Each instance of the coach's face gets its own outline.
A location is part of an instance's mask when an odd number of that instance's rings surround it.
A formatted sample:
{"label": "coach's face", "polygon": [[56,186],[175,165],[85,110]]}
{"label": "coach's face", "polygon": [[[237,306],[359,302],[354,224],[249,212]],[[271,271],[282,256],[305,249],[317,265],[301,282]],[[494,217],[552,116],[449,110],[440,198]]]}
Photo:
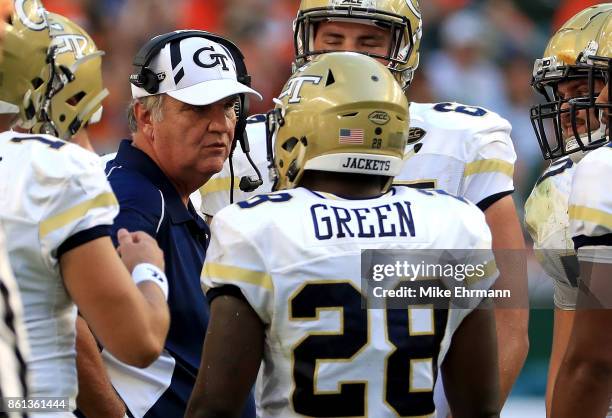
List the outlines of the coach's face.
{"label": "coach's face", "polygon": [[169,178],[175,182],[184,183],[193,183],[192,187],[198,188],[214,174],[220,171],[229,154],[231,144],[237,120],[234,110],[235,96],[223,99],[210,105],[200,106],[190,105],[179,101],[169,96],[164,96],[161,121],[151,120],[152,144],[158,157],[161,168]]}

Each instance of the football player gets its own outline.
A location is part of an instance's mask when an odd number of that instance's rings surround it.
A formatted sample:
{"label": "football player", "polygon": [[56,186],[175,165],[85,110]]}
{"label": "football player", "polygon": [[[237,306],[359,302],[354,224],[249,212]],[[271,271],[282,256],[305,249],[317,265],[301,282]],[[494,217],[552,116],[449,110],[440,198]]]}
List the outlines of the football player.
{"label": "football player", "polygon": [[[96,155],[75,145],[49,135],[22,134],[9,131],[0,134],[0,201],[0,220],[5,228],[9,256],[22,297],[31,356],[28,364],[31,374],[31,395],[68,398],[64,412],[44,416],[73,416],[77,386],[77,374],[75,364],[75,322],[77,306],[102,344],[125,362],[143,367],[155,360],[162,349],[169,323],[169,315],[165,300],[168,287],[163,270],[163,255],[152,238],[141,232],[119,231],[119,258],[109,236],[109,228],[118,211],[117,203]],[[19,124],[23,127],[46,121],[45,109],[38,93],[63,88],[52,75],[58,71],[69,74],[55,63],[48,24],[44,10],[38,1],[16,0],[14,13],[7,31],[5,60],[0,64],[3,97],[16,100],[12,104],[19,108]],[[38,76],[33,79],[23,79],[30,70]],[[14,84],[5,83],[9,79],[17,80]]]}
{"label": "football player", "polygon": [[[437,248],[482,249],[478,258],[492,264],[491,236],[482,213],[472,202],[445,194],[391,186],[392,177],[401,171],[408,134],[408,103],[402,90],[385,66],[362,54],[342,52],[320,55],[295,72],[284,87],[293,91],[277,102],[276,109],[268,114],[270,159],[276,175],[274,193],[259,195],[221,210],[212,223],[212,238],[201,281],[211,305],[211,318],[203,352],[202,364],[186,417],[238,416],[263,360],[261,416],[278,417],[434,416],[433,388],[439,365],[448,384],[448,397],[454,417],[498,416],[499,407],[494,315],[491,309],[441,309],[405,305],[403,309],[365,309],[361,302],[367,292],[361,281],[361,251],[366,249],[433,250]],[[493,267],[474,286],[489,288],[498,274]],[[388,121],[384,126],[370,116],[374,113]],[[467,342],[478,338],[479,345]],[[471,255],[461,261],[470,263]]]}
{"label": "football player", "polygon": [[[12,397],[21,399],[27,397],[28,393],[27,380],[28,380],[26,362],[28,358],[28,349],[23,318],[21,299],[11,269],[6,251],[6,244],[3,230],[0,224],[0,318],[0,362],[0,401],[4,410],[6,398]],[[11,16],[13,9],[13,4],[11,0],[0,0],[0,61],[2,57],[2,46],[4,42],[5,22]],[[5,410],[6,416],[10,418],[22,418],[25,414],[15,411],[10,412]]]}
{"label": "football player", "polygon": [[[495,285],[502,289],[511,289],[512,299],[496,300],[500,309],[496,309],[500,354],[502,401],[508,395],[522,367],[528,351],[527,324],[528,320],[527,281],[525,264],[522,254],[524,243],[520,226],[512,198],[514,164],[516,157],[510,135],[511,125],[495,113],[483,108],[447,102],[449,103],[410,103],[410,136],[405,155],[406,164],[393,182],[399,185],[407,185],[417,188],[435,188],[467,198],[478,205],[484,212],[493,236],[493,248],[499,250],[497,263],[502,275]],[[296,66],[300,66],[312,57],[334,50],[353,51],[367,54],[382,61],[395,76],[403,88],[408,88],[419,63],[419,51],[422,28],[420,9],[417,0],[302,0],[294,27]],[[218,210],[229,203],[226,186],[230,184],[229,163],[203,189],[202,212],[213,217]],[[263,154],[263,143],[261,117],[255,116],[247,126],[254,162],[263,173],[266,164]],[[249,163],[237,148],[234,159],[235,167],[234,184],[236,188],[243,173],[254,173]],[[387,122],[374,113],[370,116],[382,126]],[[235,196],[242,199],[249,194],[234,189]],[[294,93],[286,90],[281,95]],[[446,416],[441,407],[440,416]]]}
{"label": "football player", "polygon": [[55,13],[47,13],[55,64],[61,69],[54,74],[59,88],[46,90],[45,95],[41,98],[45,121],[38,121],[32,130],[33,133],[49,133],[60,138],[73,142],[90,151],[94,151],[87,132],[87,127],[100,121],[103,109],[102,102],[109,94],[108,90],[103,86],[102,73],[102,57],[105,53],[99,50],[93,40],[85,30],[69,19]]}
{"label": "football player", "polygon": [[[102,71],[102,57],[105,53],[99,50],[90,35],[76,23],[63,16],[50,12],[46,14],[49,24],[55,64],[62,69],[54,74],[58,88],[45,90],[44,95],[40,99],[44,113],[31,129],[32,133],[50,133],[78,145],[87,150],[94,151],[88,135],[88,126],[99,121],[103,112],[102,101],[108,94],[108,90],[103,86]],[[79,410],[76,414],[83,413],[89,418],[102,417],[122,417],[125,413],[125,406],[114,390],[104,367],[97,343],[88,326],[81,316],[77,316],[76,328],[77,332],[76,343],[77,354],[78,390],[77,403]]]}
{"label": "football player", "polygon": [[[597,113],[604,126],[595,132],[590,131],[585,135],[574,128],[574,139],[578,148],[588,153],[577,165],[573,176],[569,204],[569,233],[573,240],[579,263],[580,278],[576,312],[570,338],[555,386],[551,416],[563,418],[576,417],[592,418],[612,415],[610,404],[612,397],[612,336],[610,325],[612,321],[612,287],[609,282],[612,275],[612,193],[608,181],[612,175],[612,150],[609,140],[609,129],[611,125],[610,83],[612,72],[612,13],[603,11],[598,15],[594,15],[591,19],[600,21],[590,34],[590,45],[579,58],[576,64],[586,69],[590,82],[584,96],[570,101],[570,118],[573,126],[580,125],[584,112]],[[591,81],[600,77],[602,72],[607,83],[605,87]],[[612,4],[608,3],[602,7],[612,8]]]}
{"label": "football player", "polygon": [[569,227],[568,202],[578,162],[582,159],[591,147],[599,145],[605,138],[605,125],[599,123],[598,114],[592,109],[581,108],[576,114],[573,125],[570,110],[570,101],[587,97],[591,88],[598,92],[602,90],[606,77],[606,72],[598,68],[593,70],[585,64],[587,56],[599,53],[604,46],[600,38],[612,14],[612,4],[608,3],[585,9],[566,22],[551,38],[542,58],[535,61],[532,86],[545,98],[546,102],[531,108],[531,116],[536,135],[545,159],[553,160],[537,182],[525,206],[525,223],[533,241],[537,257],[546,271],[553,279],[555,312],[552,348],[548,377],[546,400],[547,410],[549,415],[558,371],[567,349],[575,315],[578,290],[578,264]]}

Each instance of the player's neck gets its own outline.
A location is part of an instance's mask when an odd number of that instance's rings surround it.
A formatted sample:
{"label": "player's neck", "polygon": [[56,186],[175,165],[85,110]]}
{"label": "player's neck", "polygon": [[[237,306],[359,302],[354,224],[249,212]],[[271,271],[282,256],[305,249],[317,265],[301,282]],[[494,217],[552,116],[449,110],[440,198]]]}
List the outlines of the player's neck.
{"label": "player's neck", "polygon": [[342,197],[352,199],[366,199],[380,196],[383,192],[383,181],[381,177],[356,174],[342,173],[336,173],[313,171],[306,171],[299,185],[308,189],[315,191],[330,193]]}
{"label": "player's neck", "polygon": [[86,129],[83,129],[80,131],[71,138],[71,142],[72,142],[90,151],[95,152],[95,151],[90,141],[89,136]]}

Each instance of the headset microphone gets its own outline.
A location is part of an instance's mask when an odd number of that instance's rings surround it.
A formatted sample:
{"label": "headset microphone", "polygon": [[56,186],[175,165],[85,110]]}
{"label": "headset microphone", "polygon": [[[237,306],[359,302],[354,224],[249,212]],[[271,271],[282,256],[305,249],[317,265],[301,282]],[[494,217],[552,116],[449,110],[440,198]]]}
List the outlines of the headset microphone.
{"label": "headset microphone", "polygon": [[239,185],[240,190],[244,192],[252,192],[256,190],[257,188],[263,184],[263,180],[259,177],[260,178],[256,178],[253,176],[242,176]]}
{"label": "headset microphone", "polygon": [[[257,176],[244,176],[240,178],[239,187],[241,191],[249,193],[254,191],[264,183],[260,172],[250,155],[250,147],[246,130],[244,130],[243,134],[239,139],[240,146],[251,166],[254,170]],[[230,175],[230,203],[233,203],[234,177],[233,172],[233,151],[229,157]]]}

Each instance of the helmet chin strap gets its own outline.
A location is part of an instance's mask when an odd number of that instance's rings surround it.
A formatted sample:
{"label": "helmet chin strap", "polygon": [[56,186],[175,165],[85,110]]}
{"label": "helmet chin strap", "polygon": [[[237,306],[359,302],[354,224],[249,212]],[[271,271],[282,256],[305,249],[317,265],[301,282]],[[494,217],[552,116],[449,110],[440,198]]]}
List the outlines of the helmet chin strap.
{"label": "helmet chin strap", "polygon": [[[586,145],[590,145],[591,143],[599,140],[606,137],[607,126],[604,121],[603,114],[603,110],[599,110],[599,127],[596,129],[586,133],[582,134],[580,137],[581,142]],[[578,150],[579,146],[578,142],[575,137],[571,136],[573,137],[567,141],[565,145],[565,150],[566,152]],[[576,163],[581,160],[586,153],[579,151],[573,153],[569,155],[570,159]]]}

